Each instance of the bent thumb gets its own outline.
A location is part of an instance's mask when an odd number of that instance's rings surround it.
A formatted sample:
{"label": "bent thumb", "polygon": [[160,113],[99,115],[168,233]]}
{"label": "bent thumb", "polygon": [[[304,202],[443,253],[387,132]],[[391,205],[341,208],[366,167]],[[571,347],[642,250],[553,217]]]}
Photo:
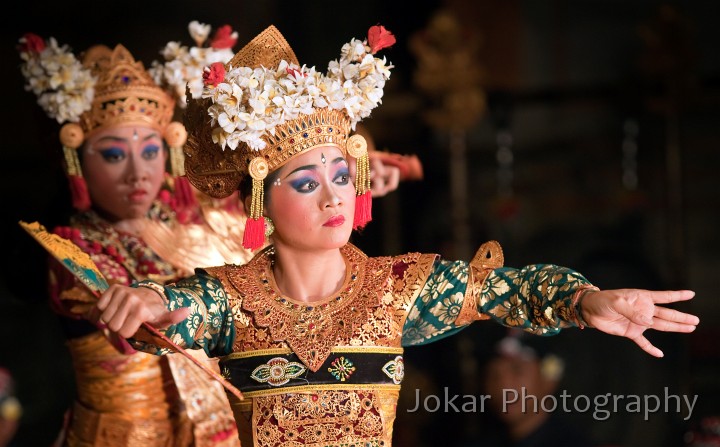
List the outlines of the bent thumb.
{"label": "bent thumb", "polygon": [[164,329],[169,326],[177,324],[183,321],[189,316],[190,312],[190,307],[183,307],[178,309],[165,313],[152,322],[152,326],[153,326],[159,329]]}

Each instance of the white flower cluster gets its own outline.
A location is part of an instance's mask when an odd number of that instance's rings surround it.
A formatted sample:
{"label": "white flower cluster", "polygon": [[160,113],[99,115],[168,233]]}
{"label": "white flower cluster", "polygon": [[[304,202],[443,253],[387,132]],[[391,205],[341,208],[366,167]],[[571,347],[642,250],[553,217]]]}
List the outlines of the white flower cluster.
{"label": "white flower cluster", "polygon": [[374,56],[366,42],[354,39],[342,47],[341,59],[330,62],[327,75],[315,71],[315,68],[301,67],[283,60],[276,69],[239,67],[229,69],[222,81],[215,86],[211,84],[206,85],[202,97],[211,99],[213,103],[208,110],[213,126],[213,142],[235,150],[241,141],[258,150],[266,147],[262,137],[268,133],[274,135],[276,126],[297,118],[300,114],[309,115],[319,108],[327,108],[345,111],[350,119],[353,130],[358,121],[369,116],[371,112],[381,101],[384,86],[392,67],[384,58],[380,59]]}
{"label": "white flower cluster", "polygon": [[186,84],[189,89],[192,98],[199,98],[203,90],[203,81],[202,76],[204,67],[216,62],[227,63],[234,55],[232,48],[218,49],[202,46],[210,33],[211,26],[194,21],[189,24],[188,28],[191,36],[197,45],[192,47],[184,46],[179,42],[172,41],[167,43],[165,48],[160,52],[166,62],[153,61],[148,71],[158,85],[167,86],[174,91],[180,107],[186,108]]}
{"label": "white flower cluster", "polygon": [[[21,71],[26,80],[25,89],[34,93],[38,98],[38,103],[49,116],[56,119],[58,123],[71,122],[77,122],[82,114],[91,108],[94,95],[94,89],[96,78],[92,76],[90,70],[84,68],[69,49],[67,45],[59,47],[54,38],[49,38],[44,49],[39,52],[21,51],[20,55],[23,61]],[[20,44],[24,43],[25,38],[20,38]]]}

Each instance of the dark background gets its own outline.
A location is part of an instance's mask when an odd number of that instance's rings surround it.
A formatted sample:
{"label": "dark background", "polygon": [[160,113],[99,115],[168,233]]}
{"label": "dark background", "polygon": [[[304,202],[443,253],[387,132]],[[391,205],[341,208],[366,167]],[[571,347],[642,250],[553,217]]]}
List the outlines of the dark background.
{"label": "dark background", "polygon": [[[290,42],[301,63],[323,70],[351,37],[363,38],[368,27],[379,22],[395,33],[399,43],[382,53],[395,65],[382,105],[367,123],[381,149],[418,154],[425,167],[425,181],[402,184],[397,192],[375,202],[376,221],[354,240],[371,255],[421,251],[467,260],[483,240],[496,239],[504,246],[507,266],[550,262],[575,268],[600,287],[690,288],[698,292],[694,301],[677,307],[700,315],[702,323],[693,335],[649,334],[666,355],[664,359],[650,358],[629,341],[586,330],[569,330],[552,339],[568,363],[562,387],[572,394],[663,394],[663,390],[700,396],[692,416],[661,412],[644,421],[642,416],[622,411],[603,422],[594,421],[591,414],[568,415],[600,443],[627,446],[682,446],[682,435],[700,416],[720,413],[718,274],[720,241],[715,230],[719,221],[720,115],[720,3],[714,1],[594,0],[415,1],[404,6],[391,1],[337,2],[224,1],[196,2],[32,2],[3,15],[0,44],[3,93],[0,191],[2,203],[2,281],[0,285],[1,338],[0,365],[11,369],[25,411],[15,445],[49,445],[73,394],[72,370],[59,328],[46,303],[44,253],[17,227],[17,220],[38,221],[50,227],[67,219],[69,196],[60,165],[57,127],[37,106],[33,94],[24,90],[15,43],[24,32],[33,32],[69,45],[78,53],[94,43],[123,44],[148,66],[169,39],[192,44],[186,26],[192,19],[218,27],[227,23],[240,33],[235,51],[267,26],[274,23]],[[482,113],[452,133],[466,150],[465,216],[455,214],[449,184],[460,177],[450,172],[450,130],[429,125],[424,115],[442,102],[414,84],[418,61],[408,44],[442,8],[455,14],[462,39],[443,54],[478,44],[467,64],[477,66],[482,74],[477,86],[486,98]],[[410,399],[415,389],[480,393],[477,384],[492,325],[480,323],[443,342],[407,350],[408,371],[402,399]],[[484,415],[407,414],[401,401],[396,428],[396,445],[451,445],[482,436]],[[498,169],[498,135],[511,135],[512,163],[503,175]],[[441,76],[458,82],[470,68],[450,64]]]}

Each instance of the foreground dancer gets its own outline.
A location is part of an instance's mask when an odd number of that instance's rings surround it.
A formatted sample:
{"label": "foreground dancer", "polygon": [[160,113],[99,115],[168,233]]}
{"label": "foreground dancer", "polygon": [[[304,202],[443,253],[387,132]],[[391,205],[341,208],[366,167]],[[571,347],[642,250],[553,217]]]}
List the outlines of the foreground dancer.
{"label": "foreground dancer", "polygon": [[[196,270],[196,275],[168,286],[145,280],[137,287],[111,286],[88,317],[99,320],[143,351],[159,354],[167,352],[160,342],[138,328],[144,321],[162,329],[175,342],[219,357],[222,373],[245,393],[245,401],[231,401],[243,445],[390,445],[397,398],[403,376],[403,346],[423,344],[452,334],[473,321],[486,319],[539,334],[552,334],[566,327],[593,327],[608,333],[628,337],[653,356],[663,355],[642,334],[648,329],[691,333],[699,321],[697,317],[657,305],[692,299],[693,291],[599,290],[576,271],[550,264],[532,265],[518,269],[503,267],[503,254],[497,242],[484,243],[470,262],[442,260],[435,254],[411,253],[399,256],[369,258],[348,242],[353,228],[361,227],[371,219],[367,154],[362,136],[348,137],[353,126],[378,106],[391,66],[374,54],[396,41],[383,27],[373,26],[364,42],[355,39],[343,46],[340,59],[329,64],[327,75],[299,65],[284,37],[271,26],[235,55],[227,65],[214,64],[206,71],[203,98],[189,103],[186,120],[190,133],[186,150],[186,173],[196,187],[211,196],[224,197],[240,189],[249,216],[244,235],[244,246],[254,250],[264,246],[266,234],[272,243],[243,266],[228,265]],[[350,176],[348,156],[358,161],[354,185]]]}

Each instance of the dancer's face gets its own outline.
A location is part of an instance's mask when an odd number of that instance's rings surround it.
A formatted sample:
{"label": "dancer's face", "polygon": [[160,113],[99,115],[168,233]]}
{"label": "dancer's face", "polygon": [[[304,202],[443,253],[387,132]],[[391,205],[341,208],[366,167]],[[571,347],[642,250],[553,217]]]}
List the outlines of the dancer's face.
{"label": "dancer's face", "polygon": [[340,150],[333,146],[319,146],[292,159],[279,169],[277,177],[279,183],[272,183],[266,213],[273,220],[275,227],[274,244],[285,244],[310,250],[336,248],[343,246],[348,242],[352,229],[355,204],[355,189],[350,177],[347,161]]}
{"label": "dancer's face", "polygon": [[87,183],[89,193],[94,207],[107,218],[113,221],[137,218],[145,216],[161,188],[164,178],[166,156],[161,135],[158,131],[149,127],[137,126],[118,126],[98,131],[88,139],[82,149],[82,171]]}

